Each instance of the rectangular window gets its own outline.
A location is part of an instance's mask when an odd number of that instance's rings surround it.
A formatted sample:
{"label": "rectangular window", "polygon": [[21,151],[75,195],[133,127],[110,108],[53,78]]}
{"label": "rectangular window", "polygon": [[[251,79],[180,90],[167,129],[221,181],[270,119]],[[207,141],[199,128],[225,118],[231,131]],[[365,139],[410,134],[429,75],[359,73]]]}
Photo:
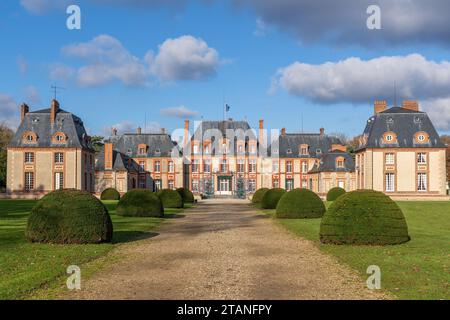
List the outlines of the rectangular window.
{"label": "rectangular window", "polygon": [[140,161],[139,164],[139,171],[141,172],[145,172],[145,161]]}
{"label": "rectangular window", "polygon": [[206,154],[210,154],[210,148],[209,144],[208,144],[204,146],[204,153]]}
{"label": "rectangular window", "polygon": [[286,164],[286,172],[288,173],[292,173],[292,161],[287,161]]}
{"label": "rectangular window", "polygon": [[256,145],[252,144],[251,146],[250,144],[250,152],[251,154],[255,154],[256,152]]}
{"label": "rectangular window", "polygon": [[168,183],[168,188],[170,189],[174,189],[174,181],[173,180],[169,180]]}
{"label": "rectangular window", "polygon": [[302,173],[307,173],[308,171],[308,163],[306,162],[302,162]]}
{"label": "rectangular window", "polygon": [[272,166],[272,173],[278,173],[279,171],[279,162],[277,161],[273,161]]}
{"label": "rectangular window", "polygon": [[294,183],[293,179],[286,179],[286,190],[289,191],[293,189]]}
{"label": "rectangular window", "polygon": [[222,173],[226,173],[228,169],[227,166],[227,161],[226,159],[222,159],[220,165],[220,172]]}
{"label": "rectangular window", "polygon": [[192,181],[192,192],[197,193],[199,192],[199,180],[195,179],[193,180]]}
{"label": "rectangular window", "polygon": [[427,163],[427,159],[425,158],[427,158],[426,153],[418,153],[417,156],[417,163],[420,164],[425,164]]}
{"label": "rectangular window", "polygon": [[279,188],[279,180],[278,179],[274,179],[272,182],[272,187],[275,188]]}
{"label": "rectangular window", "polygon": [[156,180],[154,181],[155,183],[155,191],[158,191],[162,189],[162,181],[160,180]]}
{"label": "rectangular window", "polygon": [[169,161],[168,164],[168,171],[169,173],[173,173],[174,171],[174,163],[173,161]]}
{"label": "rectangular window", "polygon": [[300,150],[301,155],[308,155],[308,148],[306,147],[301,147],[301,152]]}
{"label": "rectangular window", "polygon": [[143,177],[139,179],[139,188],[144,189],[146,188],[146,182],[145,177]]}
{"label": "rectangular window", "polygon": [[253,192],[256,191],[256,181],[254,179],[250,179],[248,182],[248,190],[249,192]]}
{"label": "rectangular window", "polygon": [[395,190],[395,174],[393,173],[386,173],[385,176],[385,191],[388,192],[394,192]]}
{"label": "rectangular window", "polygon": [[34,153],[30,152],[26,152],[25,155],[25,163],[34,163]]}
{"label": "rectangular window", "polygon": [[239,154],[243,154],[244,152],[244,147],[241,143],[238,147],[238,152]]}
{"label": "rectangular window", "polygon": [[193,145],[193,154],[198,154],[199,150],[198,145],[194,144],[196,145]]}
{"label": "rectangular window", "polygon": [[211,173],[211,160],[204,160],[203,168],[203,172],[207,173]]}
{"label": "rectangular window", "polygon": [[240,173],[244,173],[245,169],[245,160],[241,159],[237,160],[237,172]]}
{"label": "rectangular window", "polygon": [[34,189],[34,173],[32,172],[25,172],[25,190],[29,191]]}
{"label": "rectangular window", "polygon": [[394,153],[386,153],[385,156],[385,164],[388,165],[394,165],[395,163],[395,158]]}
{"label": "rectangular window", "polygon": [[159,161],[155,161],[154,166],[154,172],[158,172],[157,173],[161,172],[161,162]]}
{"label": "rectangular window", "polygon": [[199,171],[199,161],[197,160],[193,160],[191,164],[193,174],[194,173],[198,173]]}
{"label": "rectangular window", "polygon": [[54,157],[55,163],[59,163],[59,164],[64,162],[64,154],[60,152],[58,152],[54,154]]}
{"label": "rectangular window", "polygon": [[256,173],[257,169],[257,167],[256,160],[252,159],[254,160],[249,160],[249,173]]}
{"label": "rectangular window", "polygon": [[418,191],[427,191],[427,174],[425,173],[418,173],[417,180],[418,178],[418,183],[417,185]]}

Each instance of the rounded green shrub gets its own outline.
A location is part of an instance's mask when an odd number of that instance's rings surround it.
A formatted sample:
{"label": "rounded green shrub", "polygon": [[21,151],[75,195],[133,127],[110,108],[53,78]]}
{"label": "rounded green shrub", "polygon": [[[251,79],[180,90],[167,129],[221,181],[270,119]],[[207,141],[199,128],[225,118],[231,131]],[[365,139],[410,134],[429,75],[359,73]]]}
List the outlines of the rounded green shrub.
{"label": "rounded green shrub", "polygon": [[101,194],[100,199],[103,200],[119,200],[120,198],[120,194],[116,189],[112,188],[106,188]]}
{"label": "rounded green shrub", "polygon": [[116,211],[118,215],[125,216],[150,217],[164,217],[164,208],[162,202],[158,196],[154,193],[149,190],[143,189],[134,189],[129,191],[119,200]]}
{"label": "rounded green shrub", "polygon": [[279,201],[276,207],[276,218],[290,218],[294,219],[301,218],[318,218],[322,217],[326,210],[325,206],[323,202],[318,195],[307,189],[303,189],[299,188],[290,191],[284,194]]}
{"label": "rounded green shrub", "polygon": [[359,190],[347,193],[335,200],[323,217],[321,222],[320,231],[320,239],[322,243],[341,244],[374,245],[390,245],[403,243],[410,240],[407,224],[404,216],[401,210],[397,204],[387,196],[381,192],[370,190]]}
{"label": "rounded green shrub", "polygon": [[346,193],[346,192],[343,188],[337,187],[333,187],[335,188],[330,189],[327,194],[327,198],[326,196],[327,201],[334,201],[340,196]]}
{"label": "rounded green shrub", "polygon": [[50,193],[40,199],[31,211],[28,220],[26,230],[26,237],[29,241],[34,242],[65,244],[75,244],[96,243],[111,242],[113,233],[113,226],[107,209],[101,201],[89,193],[84,191],[76,190],[59,190]]}
{"label": "rounded green shrub", "polygon": [[188,189],[184,188],[179,188],[175,190],[180,194],[182,198],[184,203],[194,203],[194,196],[192,192]]}
{"label": "rounded green shrub", "polygon": [[252,203],[259,203],[261,202],[264,195],[269,189],[267,188],[260,188],[253,194],[252,199]]}
{"label": "rounded green shrub", "polygon": [[274,189],[269,189],[264,195],[261,202],[261,207],[264,209],[275,209],[280,199],[286,192],[284,189],[280,188],[272,188]]}
{"label": "rounded green shrub", "polygon": [[180,194],[176,191],[171,189],[162,189],[157,192],[157,196],[159,197],[163,204],[164,208],[183,208],[183,199]]}

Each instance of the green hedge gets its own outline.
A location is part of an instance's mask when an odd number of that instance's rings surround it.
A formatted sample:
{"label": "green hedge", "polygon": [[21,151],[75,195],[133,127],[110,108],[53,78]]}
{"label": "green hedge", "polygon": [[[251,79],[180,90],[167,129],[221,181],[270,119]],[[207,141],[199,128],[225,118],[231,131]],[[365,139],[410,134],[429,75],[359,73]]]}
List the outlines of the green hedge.
{"label": "green hedge", "polygon": [[102,201],[103,200],[119,200],[120,198],[120,194],[116,189],[112,188],[107,188],[102,192],[100,197]]}
{"label": "green hedge", "polygon": [[327,194],[327,198],[326,196],[327,201],[334,201],[340,196],[346,193],[346,192],[343,188],[337,187],[333,187],[335,188],[330,189]]}
{"label": "green hedge", "polygon": [[275,209],[280,199],[286,192],[287,191],[281,188],[274,188],[269,190],[264,194],[264,195],[261,202],[261,207],[264,209]]}
{"label": "green hedge", "polygon": [[77,244],[94,243],[111,242],[113,233],[113,226],[108,211],[102,202],[88,192],[76,190],[59,190],[50,193],[40,199],[32,210],[29,216],[26,229],[26,237],[29,241],[34,242],[54,243],[63,244]]}
{"label": "green hedge", "polygon": [[253,194],[252,199],[252,203],[259,203],[261,202],[264,195],[269,189],[267,188],[260,188]]}
{"label": "green hedge", "polygon": [[119,200],[116,211],[118,215],[125,216],[153,217],[164,217],[164,208],[162,202],[158,196],[152,192],[148,190],[144,189],[134,189],[129,191]]}
{"label": "green hedge", "polygon": [[180,194],[176,191],[171,189],[162,189],[157,192],[157,195],[161,200],[163,204],[164,208],[183,208],[183,199]]}
{"label": "green hedge", "polygon": [[323,202],[318,195],[311,191],[307,189],[302,189],[298,188],[290,191],[284,194],[279,201],[276,208],[276,217],[279,218],[318,218],[322,217],[326,210],[325,206]]}
{"label": "green hedge", "polygon": [[409,241],[408,228],[403,213],[397,204],[387,196],[381,192],[369,190],[358,190],[344,194],[332,203],[322,219],[320,229],[320,239],[322,243],[343,244],[374,245],[380,245],[399,244]]}
{"label": "green hedge", "polygon": [[179,188],[175,190],[180,194],[182,198],[184,203],[194,203],[194,196],[192,192],[188,189],[184,188]]}

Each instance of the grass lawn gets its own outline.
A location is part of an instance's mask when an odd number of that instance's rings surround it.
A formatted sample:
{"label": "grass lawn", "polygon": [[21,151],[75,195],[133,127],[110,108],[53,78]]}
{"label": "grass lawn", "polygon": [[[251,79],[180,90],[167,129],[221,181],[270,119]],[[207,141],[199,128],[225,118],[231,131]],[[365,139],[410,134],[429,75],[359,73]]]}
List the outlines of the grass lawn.
{"label": "grass lawn", "polygon": [[[378,265],[381,269],[381,287],[401,299],[450,299],[450,202],[398,202],[407,220],[411,241],[405,244],[393,246],[348,246],[324,245],[320,243],[319,238],[320,219],[303,220],[299,219],[281,219],[276,222],[298,235],[313,241],[322,251],[336,256],[338,260],[352,267],[361,273],[365,280],[368,276],[365,269],[370,265]],[[274,215],[275,210],[263,210],[267,214]]]}
{"label": "grass lawn", "polygon": [[150,231],[167,219],[175,217],[183,209],[165,209],[166,218],[121,217],[115,214],[117,201],[104,201],[112,218],[114,229],[113,244],[67,245],[35,244],[26,242],[24,235],[28,214],[37,201],[30,200],[0,200],[0,299],[21,299],[31,297],[36,290],[59,283],[65,283],[67,265],[74,265],[80,266],[105,255],[119,244],[144,238],[153,235]]}

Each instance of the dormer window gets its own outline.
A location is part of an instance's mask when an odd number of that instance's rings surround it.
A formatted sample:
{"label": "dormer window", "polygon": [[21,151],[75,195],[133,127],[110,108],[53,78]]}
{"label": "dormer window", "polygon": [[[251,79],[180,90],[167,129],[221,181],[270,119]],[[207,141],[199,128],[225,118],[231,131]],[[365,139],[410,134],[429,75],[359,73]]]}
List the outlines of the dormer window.
{"label": "dormer window", "polygon": [[52,140],[52,142],[55,143],[59,144],[64,143],[66,142],[67,138],[65,134],[66,133],[61,132],[57,132],[53,135]]}
{"label": "dormer window", "polygon": [[28,131],[27,133],[26,131],[22,138],[24,143],[29,144],[31,144],[37,142],[38,137],[37,136],[34,132]]}
{"label": "dormer window", "polygon": [[287,149],[286,153],[287,151],[287,154],[291,154],[292,153],[292,149]]}
{"label": "dormer window", "polygon": [[387,144],[392,144],[397,142],[397,135],[393,132],[385,132],[383,136],[383,142]]}
{"label": "dormer window", "polygon": [[425,132],[419,132],[415,134],[415,142],[420,144],[425,143],[427,143],[429,140],[429,135]]}
{"label": "dormer window", "polygon": [[336,168],[345,168],[345,159],[343,157],[340,157],[336,158]]}
{"label": "dormer window", "polygon": [[141,155],[145,155],[147,154],[148,146],[145,144],[139,144],[138,147],[138,154]]}
{"label": "dormer window", "polygon": [[308,155],[308,152],[309,146],[305,144],[303,144],[299,146],[300,155]]}

